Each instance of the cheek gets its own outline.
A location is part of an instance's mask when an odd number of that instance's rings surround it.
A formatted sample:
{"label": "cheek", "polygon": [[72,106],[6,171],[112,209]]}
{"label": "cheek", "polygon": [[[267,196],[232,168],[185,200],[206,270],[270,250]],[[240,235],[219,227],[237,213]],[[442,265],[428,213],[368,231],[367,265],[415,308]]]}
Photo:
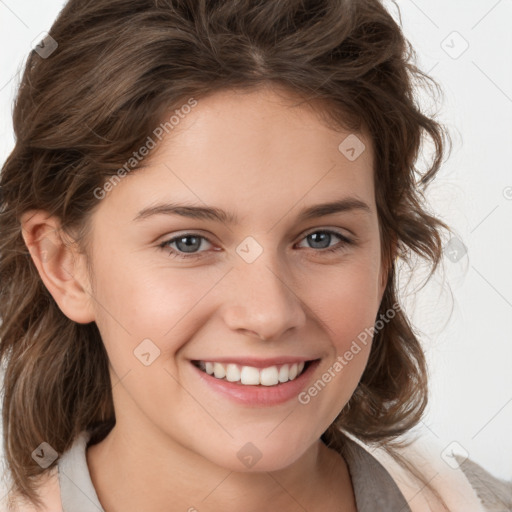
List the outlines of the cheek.
{"label": "cheek", "polygon": [[169,361],[175,354],[206,322],[204,305],[207,301],[207,295],[223,275],[222,271],[210,271],[198,268],[177,268],[161,267],[157,265],[143,266],[136,260],[123,262],[113,265],[105,258],[97,263],[96,276],[98,285],[95,295],[97,324],[103,338],[107,352],[117,374],[124,374],[138,362],[134,357],[134,353],[142,342],[149,339],[151,343],[145,342],[159,357],[155,362]]}
{"label": "cheek", "polygon": [[372,331],[378,307],[367,288],[344,286],[331,295],[332,300],[319,303],[318,311],[322,312],[319,318],[329,339],[329,349],[328,354],[318,371],[317,377],[298,397],[299,403],[303,406],[309,417],[319,418],[320,427],[314,435],[319,435],[335,420],[352,396],[366,367],[372,344]]}
{"label": "cheek", "polygon": [[[377,268],[370,259],[362,259],[355,263],[340,266],[325,273],[320,273],[303,285],[308,291],[308,304],[313,312],[316,320],[328,337],[330,346],[330,353],[323,366],[321,380],[316,389],[311,390],[311,398],[321,392],[324,400],[315,401],[314,407],[321,409],[333,419],[349,399],[355,389],[366,366],[371,347],[374,327],[380,303]],[[328,388],[327,392],[323,394],[323,388]]]}
{"label": "cheek", "polygon": [[350,344],[350,340],[354,339],[367,328],[374,325],[380,304],[379,287],[379,277],[377,267],[371,257],[345,262],[327,269],[323,272],[319,272],[305,279],[303,286],[304,291],[304,298],[318,320],[324,327],[338,352],[344,352]]}
{"label": "cheek", "polygon": [[379,305],[371,286],[366,287],[360,286],[351,287],[344,285],[330,294],[331,300],[322,299],[322,304],[318,309],[321,313],[320,319],[327,328],[328,335],[337,354],[340,355],[350,348],[353,341],[361,338],[361,334],[365,332],[374,325]]}

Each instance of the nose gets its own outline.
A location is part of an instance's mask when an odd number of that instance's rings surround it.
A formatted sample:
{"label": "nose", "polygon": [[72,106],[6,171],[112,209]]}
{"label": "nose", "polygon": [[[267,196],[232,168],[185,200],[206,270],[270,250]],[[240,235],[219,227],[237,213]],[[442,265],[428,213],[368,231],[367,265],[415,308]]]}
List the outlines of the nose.
{"label": "nose", "polygon": [[289,277],[288,273],[282,271],[275,259],[264,256],[268,251],[264,251],[262,255],[255,261],[249,264],[244,261],[239,261],[229,279],[230,292],[228,294],[229,300],[224,303],[224,321],[230,329],[271,341],[278,340],[284,337],[290,331],[297,330],[305,324],[306,316],[303,303],[293,285],[293,279]]}

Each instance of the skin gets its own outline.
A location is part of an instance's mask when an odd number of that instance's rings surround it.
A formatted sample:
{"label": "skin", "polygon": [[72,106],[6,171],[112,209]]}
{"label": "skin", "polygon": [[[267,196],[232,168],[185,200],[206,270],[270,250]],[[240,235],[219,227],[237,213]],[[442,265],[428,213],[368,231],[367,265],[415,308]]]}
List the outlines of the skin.
{"label": "skin", "polygon": [[[365,346],[308,405],[293,399],[281,405],[255,407],[236,403],[211,390],[198,377],[189,360],[213,360],[222,356],[270,357],[288,355],[321,360],[308,385],[314,383],[366,328],[373,327],[387,279],[382,259],[373,178],[373,153],[369,138],[357,133],[367,149],[353,162],[337,149],[349,133],[327,128],[313,108],[276,89],[262,88],[248,92],[224,91],[199,100],[197,105],[142,163],[146,166],[127,175],[107,194],[93,214],[89,254],[93,275],[88,274],[85,256],[59,238],[59,220],[41,211],[27,212],[22,220],[23,234],[42,279],[63,312],[76,322],[97,324],[109,357],[117,424],[104,441],[88,448],[87,460],[93,482],[105,511],[171,510],[232,511],[242,509],[252,511],[355,510],[353,491],[345,460],[318,440],[351,397],[367,363],[371,342]],[[134,222],[137,212],[158,202],[172,202],[214,206],[238,214],[238,225],[162,214]],[[296,219],[302,208],[351,196],[367,203],[370,211],[350,210],[300,222]],[[162,249],[158,244],[189,232],[206,237],[192,249],[203,257],[184,259],[169,256],[170,249],[186,254],[184,244],[173,243]],[[161,353],[148,367],[133,355],[137,346],[148,337]],[[249,264],[235,250],[250,235],[264,251]],[[263,456],[254,466],[246,469],[237,456],[239,449],[250,441]],[[357,241],[348,245],[335,236],[309,241],[306,235],[328,229]],[[339,245],[340,251],[326,253],[324,248]],[[51,246],[51,257],[41,255]]]}

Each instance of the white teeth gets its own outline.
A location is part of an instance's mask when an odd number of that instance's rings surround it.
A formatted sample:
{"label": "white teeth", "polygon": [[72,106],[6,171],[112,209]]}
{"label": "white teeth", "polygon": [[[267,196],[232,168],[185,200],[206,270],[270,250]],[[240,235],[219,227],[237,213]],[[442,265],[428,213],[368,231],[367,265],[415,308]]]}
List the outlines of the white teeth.
{"label": "white teeth", "polygon": [[241,374],[240,370],[236,364],[228,364],[226,368],[226,380],[227,380],[231,382],[235,382],[240,381],[241,377]]}
{"label": "white teeth", "polygon": [[243,366],[241,372],[241,383],[247,385],[260,385],[260,371],[256,368],[247,366]]}
{"label": "white teeth", "polygon": [[277,385],[279,381],[278,378],[278,371],[276,366],[266,368],[262,369],[260,373],[260,382],[262,385],[269,386]]}
{"label": "white teeth", "polygon": [[290,365],[286,364],[282,366],[279,371],[278,378],[279,382],[287,382],[289,379],[289,366]]}
{"label": "white teeth", "polygon": [[213,364],[214,376],[217,378],[221,379],[225,377],[226,373],[225,366],[219,363],[215,363]]}
{"label": "white teeth", "polygon": [[293,380],[302,372],[305,366],[305,361],[299,363],[276,365],[264,368],[257,368],[249,366],[241,366],[233,363],[225,364],[217,362],[208,362],[198,361],[199,368],[218,379],[224,379],[230,382],[236,383],[237,382],[243,385],[256,385],[273,386]]}

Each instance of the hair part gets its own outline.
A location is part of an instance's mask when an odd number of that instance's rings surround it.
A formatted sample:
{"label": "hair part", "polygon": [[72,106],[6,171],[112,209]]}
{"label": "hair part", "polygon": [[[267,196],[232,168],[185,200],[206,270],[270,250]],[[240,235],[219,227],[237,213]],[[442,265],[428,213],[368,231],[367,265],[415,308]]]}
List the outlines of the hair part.
{"label": "hair part", "polygon": [[[245,0],[69,0],[49,31],[59,46],[46,60],[33,51],[28,57],[14,107],[13,118],[16,144],[1,171],[0,244],[0,359],[6,364],[2,415],[5,455],[15,491],[40,506],[34,479],[47,471],[33,462],[31,451],[45,440],[60,454],[69,448],[79,431],[92,429],[91,443],[104,439],[115,423],[108,359],[96,323],[77,324],[64,315],[41,280],[21,235],[20,220],[23,212],[39,208],[61,219],[63,232],[72,234],[80,249],[87,255],[91,217],[100,202],[93,192],[115,176],[173,109],[178,109],[191,98],[200,99],[221,90],[247,90],[268,86],[278,88],[314,104],[325,121],[357,133],[368,132],[374,149],[374,178],[383,258],[390,273],[379,312],[384,315],[398,300],[396,257],[409,261],[413,252],[431,264],[433,274],[442,256],[441,230],[450,228],[426,209],[423,192],[439,170],[449,137],[441,124],[420,110],[415,97],[416,85],[424,85],[432,92],[439,86],[414,65],[415,53],[398,25],[379,0],[291,0],[276,2]],[[400,310],[374,337],[368,363],[355,393],[322,438],[331,446],[342,443],[341,427],[363,441],[388,446],[420,421],[428,400],[427,373],[424,352],[404,312]],[[434,143],[433,160],[424,174],[415,167],[425,137]]]}

